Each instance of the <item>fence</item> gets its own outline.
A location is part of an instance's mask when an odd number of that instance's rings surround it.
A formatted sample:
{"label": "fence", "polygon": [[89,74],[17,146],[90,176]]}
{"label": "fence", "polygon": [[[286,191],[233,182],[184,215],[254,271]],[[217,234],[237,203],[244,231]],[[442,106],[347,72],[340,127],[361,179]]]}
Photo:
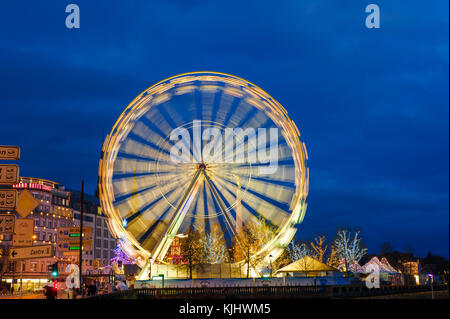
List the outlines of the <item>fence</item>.
{"label": "fence", "polygon": [[[426,291],[430,291],[430,285],[424,285],[420,286],[382,286],[378,289],[369,289],[365,286],[286,286],[252,287],[225,287],[203,288],[150,288],[134,289],[103,295],[87,297],[91,299],[135,299],[158,298],[206,298],[210,299],[235,298],[333,298],[348,298],[394,294]],[[447,289],[446,286],[440,286],[436,285],[433,289],[438,290]]]}

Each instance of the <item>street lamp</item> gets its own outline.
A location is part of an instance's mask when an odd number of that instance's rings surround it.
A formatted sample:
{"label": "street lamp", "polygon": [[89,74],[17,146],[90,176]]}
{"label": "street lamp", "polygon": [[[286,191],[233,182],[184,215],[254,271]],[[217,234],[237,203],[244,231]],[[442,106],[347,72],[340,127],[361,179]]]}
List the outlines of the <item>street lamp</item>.
{"label": "street lamp", "polygon": [[149,264],[150,268],[149,266],[149,274],[148,278],[151,279],[152,279],[151,272],[152,262],[153,258],[151,256],[149,259],[150,266]]}
{"label": "street lamp", "polygon": [[273,256],[271,255],[269,255],[270,263],[270,276],[271,278],[273,273],[272,260]]}

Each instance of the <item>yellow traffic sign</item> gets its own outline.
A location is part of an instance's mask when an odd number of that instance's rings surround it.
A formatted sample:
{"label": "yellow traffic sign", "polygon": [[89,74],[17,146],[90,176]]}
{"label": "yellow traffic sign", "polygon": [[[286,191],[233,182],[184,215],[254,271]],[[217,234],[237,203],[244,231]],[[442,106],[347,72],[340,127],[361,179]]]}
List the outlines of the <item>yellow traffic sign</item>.
{"label": "yellow traffic sign", "polygon": [[4,214],[0,215],[0,234],[10,234],[14,233],[15,219],[15,215],[9,214]]}
{"label": "yellow traffic sign", "polygon": [[16,146],[4,146],[0,145],[0,160],[19,160],[20,158],[20,147]]}
{"label": "yellow traffic sign", "polygon": [[21,191],[20,195],[18,197],[18,201],[16,211],[24,218],[25,218],[29,215],[31,211],[37,207],[40,203],[27,189]]}
{"label": "yellow traffic sign", "polygon": [[0,210],[13,210],[16,208],[17,200],[17,190],[4,189],[0,189]]}
{"label": "yellow traffic sign", "polygon": [[15,232],[12,239],[12,245],[15,246],[25,246],[32,245],[33,241],[34,220],[32,219],[17,219],[16,222],[15,229],[16,227]]}
{"label": "yellow traffic sign", "polygon": [[18,247],[11,247],[10,249],[9,256],[10,260],[26,259],[41,258],[52,257],[53,255],[53,246],[51,245],[38,245],[40,246]]}
{"label": "yellow traffic sign", "polygon": [[6,185],[10,185],[14,184],[18,182],[19,174],[19,166],[15,164],[0,164],[0,184]]}

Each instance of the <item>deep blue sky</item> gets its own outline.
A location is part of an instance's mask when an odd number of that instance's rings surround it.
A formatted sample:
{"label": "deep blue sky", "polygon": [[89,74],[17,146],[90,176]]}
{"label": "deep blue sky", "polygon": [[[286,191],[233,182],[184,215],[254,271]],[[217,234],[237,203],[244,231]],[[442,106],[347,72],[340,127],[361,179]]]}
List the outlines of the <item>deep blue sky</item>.
{"label": "deep blue sky", "polygon": [[[404,250],[410,245],[419,256],[429,252],[449,256],[449,98],[448,1],[336,1],[319,0],[311,1],[184,1],[9,1],[2,3],[0,35],[0,144],[20,145],[22,149],[21,175],[46,178],[60,182],[71,188],[78,188],[81,178],[85,179],[88,192],[93,193],[96,188],[98,160],[103,134],[107,134],[126,105],[143,90],[161,79],[184,72],[203,70],[226,72],[245,78],[266,90],[282,104],[299,127],[309,152],[310,182],[309,208],[298,233],[299,239],[309,239],[319,232],[331,236],[339,227],[360,228],[370,253],[378,253],[382,241],[390,241],[395,249]],[[372,2],[381,7],[381,29],[365,29],[365,7]],[[81,10],[81,29],[65,29],[65,5],[77,3]]]}

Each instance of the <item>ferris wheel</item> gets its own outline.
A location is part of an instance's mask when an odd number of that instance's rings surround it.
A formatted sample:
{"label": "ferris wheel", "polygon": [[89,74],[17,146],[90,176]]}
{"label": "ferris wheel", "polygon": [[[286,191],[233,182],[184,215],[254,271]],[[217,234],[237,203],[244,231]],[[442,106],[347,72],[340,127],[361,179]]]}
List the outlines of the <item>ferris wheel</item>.
{"label": "ferris wheel", "polygon": [[301,223],[305,215],[308,186],[307,152],[296,126],[289,118],[285,109],[263,90],[251,83],[235,76],[214,72],[193,72],[179,75],[166,79],[150,87],[134,99],[122,113],[104,142],[99,168],[99,191],[102,208],[109,218],[109,226],[115,237],[119,238],[124,252],[135,259],[140,267],[156,262],[163,262],[174,237],[184,233],[193,227],[207,233],[214,229],[221,229],[226,246],[230,247],[239,237],[246,225],[263,221],[266,225],[270,225],[271,234],[254,255],[266,258],[276,259],[295,234],[297,224]]}

